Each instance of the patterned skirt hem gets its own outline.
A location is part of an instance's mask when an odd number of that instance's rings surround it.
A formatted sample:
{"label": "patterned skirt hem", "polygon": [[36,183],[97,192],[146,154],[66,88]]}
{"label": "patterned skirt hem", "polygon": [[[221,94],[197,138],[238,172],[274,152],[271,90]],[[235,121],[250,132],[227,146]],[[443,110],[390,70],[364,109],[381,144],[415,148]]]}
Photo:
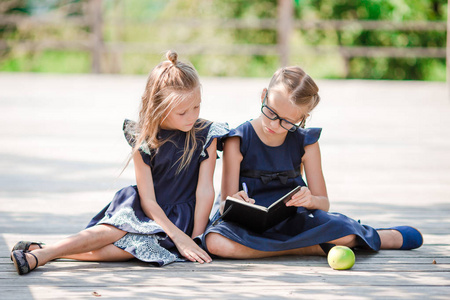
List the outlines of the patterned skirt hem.
{"label": "patterned skirt hem", "polygon": [[128,252],[134,256],[138,259],[142,261],[154,264],[159,267],[178,261],[184,261],[175,254],[166,249],[159,244],[159,240],[162,238],[157,235],[137,234],[132,233],[128,233],[113,244],[117,247],[123,250]]}

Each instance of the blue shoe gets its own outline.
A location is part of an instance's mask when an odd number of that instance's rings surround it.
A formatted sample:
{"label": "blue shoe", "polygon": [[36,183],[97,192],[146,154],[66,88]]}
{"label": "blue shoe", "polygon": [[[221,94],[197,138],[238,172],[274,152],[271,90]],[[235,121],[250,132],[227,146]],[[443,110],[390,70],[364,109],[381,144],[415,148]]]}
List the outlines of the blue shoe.
{"label": "blue shoe", "polygon": [[379,229],[380,230],[396,230],[400,232],[403,238],[403,243],[400,249],[401,250],[409,250],[419,248],[423,243],[423,237],[421,233],[416,229],[410,226],[395,226],[395,227]]}

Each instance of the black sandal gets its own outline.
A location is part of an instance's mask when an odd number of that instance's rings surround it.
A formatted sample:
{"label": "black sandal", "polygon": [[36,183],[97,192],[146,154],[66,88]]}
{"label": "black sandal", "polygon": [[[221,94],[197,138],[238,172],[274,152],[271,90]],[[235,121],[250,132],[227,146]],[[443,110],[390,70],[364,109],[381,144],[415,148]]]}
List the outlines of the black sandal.
{"label": "black sandal", "polygon": [[[11,257],[14,263],[14,265],[19,275],[23,275],[28,273],[32,271],[37,268],[38,264],[38,260],[36,256],[32,253],[30,252],[26,252],[22,250],[16,250],[11,253]],[[35,258],[36,262],[36,263],[35,267],[31,269],[29,264],[26,258],[26,253],[30,254]]]}
{"label": "black sandal", "polygon": [[17,250],[19,250],[28,251],[30,246],[32,245],[36,245],[40,247],[42,250],[42,245],[45,245],[45,243],[39,242],[24,241],[20,241],[16,243],[12,249],[11,252]]}
{"label": "black sandal", "polygon": [[[40,242],[22,241],[18,241],[14,246],[11,251],[12,252],[16,250],[23,250],[24,252],[28,252],[31,245],[35,245],[39,246],[40,249],[42,249],[42,245],[45,245],[45,243]],[[12,260],[12,255],[11,257],[11,262]]]}

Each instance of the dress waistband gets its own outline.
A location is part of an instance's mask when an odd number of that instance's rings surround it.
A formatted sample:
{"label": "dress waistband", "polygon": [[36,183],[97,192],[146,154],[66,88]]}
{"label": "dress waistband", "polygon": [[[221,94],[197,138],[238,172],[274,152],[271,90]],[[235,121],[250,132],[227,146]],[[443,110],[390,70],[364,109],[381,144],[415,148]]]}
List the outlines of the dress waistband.
{"label": "dress waistband", "polygon": [[286,184],[288,179],[291,178],[295,178],[299,176],[300,176],[300,168],[297,168],[299,169],[277,172],[264,171],[256,170],[243,170],[240,172],[240,176],[252,178],[259,178],[264,182],[262,183],[266,184],[271,181],[277,179],[279,179],[282,184]]}

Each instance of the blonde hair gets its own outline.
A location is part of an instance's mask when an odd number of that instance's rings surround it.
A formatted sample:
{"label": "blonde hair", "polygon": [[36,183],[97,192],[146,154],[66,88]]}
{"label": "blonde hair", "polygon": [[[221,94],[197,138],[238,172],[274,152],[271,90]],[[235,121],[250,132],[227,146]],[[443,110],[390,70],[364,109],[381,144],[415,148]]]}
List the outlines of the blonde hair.
{"label": "blonde hair", "polygon": [[[319,88],[311,77],[302,69],[296,66],[291,66],[278,69],[271,78],[268,89],[278,89],[281,87],[285,89],[289,96],[289,101],[298,106],[308,106],[308,112],[310,112],[317,106],[320,101],[320,97],[318,94]],[[303,177],[304,169],[303,160],[300,165],[300,173]],[[305,126],[304,121],[301,127]]]}
{"label": "blonde hair", "polygon": [[302,69],[296,66],[291,66],[278,69],[274,74],[269,84],[269,89],[278,89],[282,87],[286,90],[289,95],[289,100],[294,104],[300,106],[308,106],[308,112],[310,112],[317,106],[320,101],[320,97],[318,94],[319,88],[311,77]]}
{"label": "blonde hair", "polygon": [[[198,75],[193,66],[179,61],[177,53],[169,50],[166,54],[167,59],[155,67],[150,73],[148,77],[145,90],[142,99],[139,115],[139,119],[134,130],[138,133],[132,154],[136,153],[143,144],[150,149],[157,149],[169,140],[163,140],[157,137],[161,128],[161,124],[171,111],[175,107],[185,100],[200,87],[200,83]],[[196,132],[204,128],[204,121],[199,124],[196,123],[192,129],[186,133],[186,137],[183,154],[177,172],[178,173],[188,165],[191,161],[197,145]]]}

